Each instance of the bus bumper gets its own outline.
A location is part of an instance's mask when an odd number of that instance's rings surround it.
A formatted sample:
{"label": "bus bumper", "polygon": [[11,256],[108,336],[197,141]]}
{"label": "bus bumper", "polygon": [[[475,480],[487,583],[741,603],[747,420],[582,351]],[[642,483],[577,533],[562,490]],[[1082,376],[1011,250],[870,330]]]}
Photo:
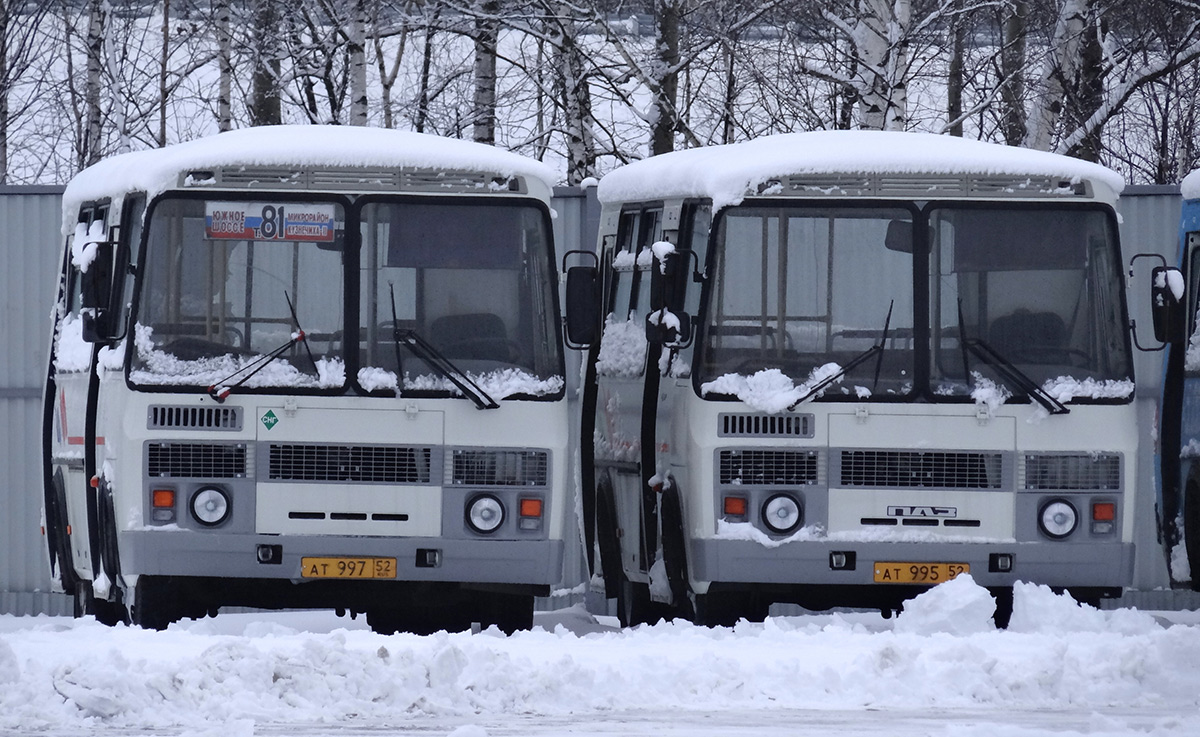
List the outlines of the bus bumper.
{"label": "bus bumper", "polygon": [[[934,562],[968,564],[973,581],[985,587],[1009,587],[1020,580],[1055,587],[1125,587],[1132,583],[1134,547],[1131,543],[954,543],[852,542],[844,541],[788,543],[771,549],[752,541],[703,539],[691,541],[689,561],[693,578],[698,581],[747,584],[792,585],[892,585],[874,581],[876,563],[925,563]],[[853,562],[836,569],[836,562]],[[1006,560],[1011,564],[1002,571]]]}
{"label": "bus bumper", "polygon": [[556,585],[562,581],[563,540],[458,540],[439,538],[319,537],[225,534],[198,534],[181,530],[143,530],[122,532],[122,574],[210,577],[291,581],[321,580],[303,578],[300,560],[305,557],[392,558],[396,559],[396,581],[499,584]]}

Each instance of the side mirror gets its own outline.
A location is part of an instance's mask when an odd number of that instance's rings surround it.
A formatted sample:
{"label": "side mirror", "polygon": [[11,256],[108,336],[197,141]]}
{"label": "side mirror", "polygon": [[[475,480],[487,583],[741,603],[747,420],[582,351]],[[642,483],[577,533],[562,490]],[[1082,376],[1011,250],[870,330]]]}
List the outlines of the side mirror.
{"label": "side mirror", "polygon": [[565,296],[567,345],[572,348],[579,349],[593,344],[599,338],[599,297],[598,270],[595,265],[569,267],[566,271],[566,291]]}
{"label": "side mirror", "polygon": [[691,319],[689,314],[685,312],[676,313],[661,309],[647,314],[646,319],[646,336],[648,343],[682,347],[690,343],[691,335]]}
{"label": "side mirror", "polygon": [[1155,339],[1162,343],[1176,344],[1186,340],[1186,317],[1184,308],[1185,282],[1181,271],[1175,267],[1158,266],[1152,270],[1151,305]]}
{"label": "side mirror", "polygon": [[111,338],[115,333],[111,308],[113,293],[113,266],[114,244],[110,242],[93,243],[95,249],[93,257],[86,269],[81,271],[81,300],[84,340],[91,343],[104,342]]}
{"label": "side mirror", "polygon": [[650,271],[650,312],[646,319],[647,340],[652,343],[659,343],[680,346],[691,342],[691,324],[690,315],[684,311],[689,260],[696,255],[690,251],[677,252],[672,245],[663,243],[670,248],[660,249],[655,245],[655,262]]}

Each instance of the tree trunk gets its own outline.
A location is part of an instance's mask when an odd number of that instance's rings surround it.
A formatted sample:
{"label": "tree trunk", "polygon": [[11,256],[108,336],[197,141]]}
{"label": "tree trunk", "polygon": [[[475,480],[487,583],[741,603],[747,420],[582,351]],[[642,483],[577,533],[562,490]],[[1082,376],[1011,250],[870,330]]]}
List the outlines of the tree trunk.
{"label": "tree trunk", "polygon": [[1019,146],[1024,142],[1027,134],[1027,124],[1024,76],[1027,59],[1027,24],[1029,9],[1027,0],[1012,0],[1011,6],[1006,9],[1002,20],[1001,83],[1001,127],[1005,141],[1008,145]]}
{"label": "tree trunk", "polygon": [[158,147],[165,147],[167,140],[168,75],[170,27],[170,0],[163,0],[162,37],[159,77],[159,114]]}
{"label": "tree trunk", "polygon": [[[1101,35],[1104,31],[1104,24],[1093,21],[1085,25],[1081,46],[1079,69],[1072,85],[1072,93],[1068,98],[1070,128],[1078,128],[1099,111],[1104,101],[1104,55]],[[1088,131],[1079,143],[1068,151],[1068,155],[1094,162],[1099,162],[1102,149],[1101,134],[1102,126],[1096,126]]]}
{"label": "tree trunk", "polygon": [[218,121],[219,131],[224,132],[232,129],[232,77],[233,73],[232,64],[232,44],[230,32],[230,0],[216,0],[217,4],[216,10],[217,24],[219,80],[218,93]]}
{"label": "tree trunk", "polygon": [[103,38],[105,23],[102,0],[89,0],[89,21],[86,42],[87,61],[84,96],[84,134],[78,164],[81,169],[96,163],[100,160],[101,117],[101,80],[103,45]]}
{"label": "tree trunk", "polygon": [[1082,38],[1088,21],[1087,0],[1063,0],[1058,16],[1046,66],[1041,76],[1041,86],[1034,107],[1025,141],[1026,147],[1042,150],[1051,150],[1055,132],[1059,127],[1069,87],[1079,68]]}
{"label": "tree trunk", "polygon": [[947,84],[947,113],[950,136],[963,137],[963,97],[964,81],[963,58],[965,51],[966,19],[962,16],[962,0],[953,1],[949,32],[950,57]]}
{"label": "tree trunk", "polygon": [[426,28],[422,53],[422,62],[418,85],[417,112],[414,122],[414,131],[419,132],[424,132],[428,117],[430,98],[430,80],[432,64],[432,48],[437,20],[440,15],[441,8],[440,4],[435,10],[433,20]]}
{"label": "tree trunk", "polygon": [[0,5],[0,185],[8,184],[8,137],[10,112],[9,105],[9,80],[8,59],[10,51],[9,42],[10,7],[7,1]]}
{"label": "tree trunk", "polygon": [[252,126],[277,125],[282,123],[282,105],[280,85],[281,62],[280,51],[281,20],[276,0],[258,0],[255,8],[252,25],[256,47],[253,51],[252,94],[248,112]]}
{"label": "tree trunk", "polygon": [[562,102],[567,155],[567,183],[574,185],[589,177],[595,176],[596,155],[594,137],[594,124],[588,78],[584,72],[586,60],[582,51],[576,43],[574,25],[565,14],[559,20],[560,25],[555,32],[557,47],[560,93]]}
{"label": "tree trunk", "polygon": [[657,0],[655,7],[656,40],[653,76],[654,80],[651,91],[653,97],[650,115],[650,152],[651,156],[674,151],[674,137],[677,127],[677,109],[679,50],[681,14],[680,0]]}
{"label": "tree trunk", "polygon": [[858,19],[854,27],[854,39],[859,59],[860,91],[859,114],[860,124],[864,129],[883,130],[905,130],[907,123],[908,34],[911,21],[911,0],[861,0]]}
{"label": "tree trunk", "polygon": [[499,0],[479,0],[476,6],[478,16],[475,21],[474,94],[472,117],[473,141],[494,145],[496,121],[497,50],[499,30]]}
{"label": "tree trunk", "polygon": [[350,125],[365,126],[368,120],[368,111],[366,85],[365,31],[366,21],[366,11],[365,0],[352,0],[349,35],[350,87]]}

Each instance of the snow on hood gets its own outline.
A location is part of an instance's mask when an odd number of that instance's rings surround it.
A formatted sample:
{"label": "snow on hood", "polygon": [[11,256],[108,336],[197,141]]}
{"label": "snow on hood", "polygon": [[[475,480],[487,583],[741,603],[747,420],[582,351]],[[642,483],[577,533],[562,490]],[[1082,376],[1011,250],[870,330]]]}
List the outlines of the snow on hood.
{"label": "snow on hood", "polygon": [[603,177],[596,193],[602,203],[682,197],[711,197],[714,210],[739,203],[748,193],[773,178],[798,174],[969,174],[1063,178],[1073,182],[1085,179],[1096,180],[1119,194],[1125,184],[1120,174],[1097,164],[1046,152],[935,134],[873,131],[817,131],[760,137],[747,142],[692,149],[659,155],[620,168]]}
{"label": "snow on hood", "polygon": [[1181,190],[1182,194],[1185,199],[1200,199],[1200,169],[1197,169],[1185,177],[1181,184]]}
{"label": "snow on hood", "polygon": [[139,151],[111,157],[84,170],[69,183],[63,197],[64,211],[72,214],[65,225],[72,231],[80,203],[110,195],[114,190],[145,191],[149,197],[177,185],[180,171],[226,166],[346,166],[465,170],[476,170],[504,176],[524,176],[543,181],[550,188],[558,178],[554,170],[538,161],[494,147],[463,140],[399,130],[350,126],[288,125],[239,129],[162,148]]}

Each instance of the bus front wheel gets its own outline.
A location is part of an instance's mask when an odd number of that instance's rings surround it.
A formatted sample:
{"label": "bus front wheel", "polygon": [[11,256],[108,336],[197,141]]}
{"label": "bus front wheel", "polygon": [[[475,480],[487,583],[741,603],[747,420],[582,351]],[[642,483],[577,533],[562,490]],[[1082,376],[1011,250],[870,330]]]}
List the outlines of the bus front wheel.
{"label": "bus front wheel", "polygon": [[1191,574],[1191,588],[1200,592],[1200,485],[1195,478],[1190,478],[1186,485],[1183,509],[1183,527],[1186,556]]}

